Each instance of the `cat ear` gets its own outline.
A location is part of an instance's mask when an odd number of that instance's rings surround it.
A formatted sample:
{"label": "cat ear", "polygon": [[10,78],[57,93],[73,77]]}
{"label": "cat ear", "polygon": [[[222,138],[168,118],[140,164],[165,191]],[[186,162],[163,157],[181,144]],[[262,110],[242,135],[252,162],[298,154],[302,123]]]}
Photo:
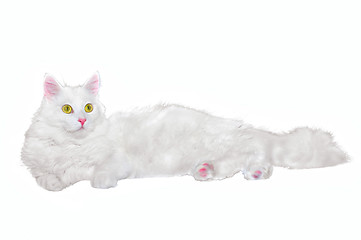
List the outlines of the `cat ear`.
{"label": "cat ear", "polygon": [[92,94],[97,95],[100,87],[100,78],[99,73],[98,71],[94,73],[92,77],[89,78],[83,86],[85,88],[91,92]]}
{"label": "cat ear", "polygon": [[45,74],[44,87],[44,96],[48,98],[50,98],[58,94],[58,93],[61,89],[61,85],[57,82],[55,78],[49,74]]}

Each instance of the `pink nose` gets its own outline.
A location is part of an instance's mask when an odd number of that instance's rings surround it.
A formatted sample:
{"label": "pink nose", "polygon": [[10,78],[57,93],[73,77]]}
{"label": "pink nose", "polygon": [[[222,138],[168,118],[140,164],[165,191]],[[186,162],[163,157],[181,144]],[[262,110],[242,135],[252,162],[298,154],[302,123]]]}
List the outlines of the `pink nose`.
{"label": "pink nose", "polygon": [[86,121],[86,119],[84,119],[80,118],[79,120],[78,118],[78,122],[80,122],[82,126],[83,126]]}

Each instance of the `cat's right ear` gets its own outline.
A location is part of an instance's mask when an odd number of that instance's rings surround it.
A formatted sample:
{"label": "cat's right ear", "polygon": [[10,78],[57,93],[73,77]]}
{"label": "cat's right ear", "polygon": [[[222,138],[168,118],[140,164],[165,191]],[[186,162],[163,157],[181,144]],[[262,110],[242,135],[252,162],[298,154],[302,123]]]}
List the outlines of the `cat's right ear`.
{"label": "cat's right ear", "polygon": [[50,99],[58,94],[61,89],[61,86],[52,75],[48,74],[45,74],[44,81],[44,96],[49,99]]}

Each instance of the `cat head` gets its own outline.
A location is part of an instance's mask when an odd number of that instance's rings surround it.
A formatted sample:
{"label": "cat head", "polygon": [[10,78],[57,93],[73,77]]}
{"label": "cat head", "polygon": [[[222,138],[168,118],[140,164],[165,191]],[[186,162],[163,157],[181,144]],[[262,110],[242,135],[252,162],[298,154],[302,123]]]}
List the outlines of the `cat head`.
{"label": "cat head", "polygon": [[88,79],[83,85],[75,87],[65,86],[61,85],[54,77],[48,74],[45,75],[44,86],[44,98],[39,113],[43,121],[46,121],[47,125],[58,128],[58,129],[67,133],[72,134],[76,137],[83,137],[96,128],[105,118],[105,109],[98,99],[98,93],[100,85],[100,78],[97,71],[93,76]]}

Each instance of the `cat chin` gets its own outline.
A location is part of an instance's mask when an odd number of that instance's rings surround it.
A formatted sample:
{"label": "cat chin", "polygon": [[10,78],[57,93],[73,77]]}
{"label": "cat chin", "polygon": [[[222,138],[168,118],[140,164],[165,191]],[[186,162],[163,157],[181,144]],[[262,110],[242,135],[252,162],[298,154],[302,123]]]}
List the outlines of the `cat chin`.
{"label": "cat chin", "polygon": [[89,135],[89,131],[83,128],[80,129],[72,132],[71,133],[72,137],[77,138],[84,138]]}
{"label": "cat chin", "polygon": [[81,138],[87,136],[90,131],[88,128],[82,127],[80,127],[76,129],[64,129],[68,134],[77,138]]}

